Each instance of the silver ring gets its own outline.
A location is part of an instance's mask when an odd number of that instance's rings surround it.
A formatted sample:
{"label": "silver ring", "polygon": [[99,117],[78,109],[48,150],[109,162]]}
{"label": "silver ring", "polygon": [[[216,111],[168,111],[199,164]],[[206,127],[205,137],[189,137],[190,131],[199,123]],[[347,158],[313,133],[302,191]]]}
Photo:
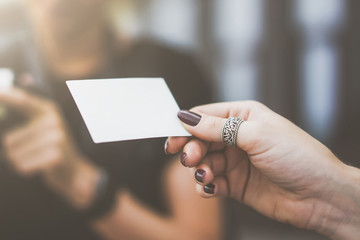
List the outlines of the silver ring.
{"label": "silver ring", "polygon": [[234,117],[229,117],[225,123],[222,130],[221,138],[223,143],[230,146],[236,146],[236,142],[237,138],[238,130],[240,126],[240,125],[245,121],[240,118]]}

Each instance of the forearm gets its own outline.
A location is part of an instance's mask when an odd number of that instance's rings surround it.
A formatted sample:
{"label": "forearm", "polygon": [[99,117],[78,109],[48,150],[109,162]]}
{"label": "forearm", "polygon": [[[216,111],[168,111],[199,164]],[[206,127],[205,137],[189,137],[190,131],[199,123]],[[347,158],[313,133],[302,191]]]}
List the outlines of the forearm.
{"label": "forearm", "polygon": [[[137,240],[141,239],[146,240],[165,240],[169,239],[180,240],[184,239],[203,240],[220,240],[220,226],[216,229],[199,229],[199,225],[191,225],[190,222],[173,215],[169,216],[163,216],[147,208],[139,202],[128,192],[124,191],[118,195],[116,207],[112,213],[94,223],[94,228],[103,236],[107,239],[118,239]],[[210,219],[203,219],[204,223]]]}
{"label": "forearm", "polygon": [[[213,240],[220,239],[220,204],[218,199],[207,200],[200,197],[196,194],[193,181],[187,169],[180,166],[175,166],[168,169],[165,182],[167,186],[165,190],[170,201],[171,215],[160,215],[147,206],[140,202],[127,191],[123,189],[119,192],[112,211],[101,219],[94,222],[94,228],[106,239],[147,239],[145,240],[178,239],[200,239]],[[97,183],[101,174],[99,170],[87,160],[83,158],[79,158],[64,166],[59,166],[55,169],[46,173],[45,180],[53,190],[57,191],[75,207],[79,209],[83,209],[91,205],[96,189]],[[175,161],[178,165],[180,161]]]}
{"label": "forearm", "polygon": [[164,172],[164,190],[170,211],[170,215],[162,215],[153,210],[139,201],[129,192],[125,190],[119,194],[113,211],[107,216],[95,223],[95,227],[101,235],[108,239],[135,239],[152,240],[173,239],[216,240],[221,239],[221,203],[220,199],[203,199],[195,192],[195,184],[192,178],[192,174],[189,170],[181,166],[179,159],[175,159]]}
{"label": "forearm", "polygon": [[157,214],[146,209],[127,192],[123,192],[118,195],[116,207],[110,215],[98,221],[94,225],[96,230],[107,239],[129,239],[127,240],[136,239],[159,239],[157,240],[166,239],[173,239],[171,234],[172,230],[170,220],[166,217],[162,218]]}
{"label": "forearm", "polygon": [[334,185],[333,192],[327,195],[327,199],[322,199],[331,207],[324,208],[317,220],[320,222],[318,232],[328,236],[333,239],[346,240],[358,239],[360,235],[360,170],[343,164],[339,169],[339,173],[332,182]]}

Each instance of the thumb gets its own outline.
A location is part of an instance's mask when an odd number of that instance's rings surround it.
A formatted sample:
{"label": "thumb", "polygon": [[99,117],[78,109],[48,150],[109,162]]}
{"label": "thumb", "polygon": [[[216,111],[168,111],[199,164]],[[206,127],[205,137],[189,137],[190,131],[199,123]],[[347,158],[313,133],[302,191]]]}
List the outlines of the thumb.
{"label": "thumb", "polygon": [[34,115],[39,112],[41,112],[44,105],[44,101],[24,91],[17,88],[13,88],[11,91],[1,92],[0,93],[0,104],[4,104],[28,115]]}

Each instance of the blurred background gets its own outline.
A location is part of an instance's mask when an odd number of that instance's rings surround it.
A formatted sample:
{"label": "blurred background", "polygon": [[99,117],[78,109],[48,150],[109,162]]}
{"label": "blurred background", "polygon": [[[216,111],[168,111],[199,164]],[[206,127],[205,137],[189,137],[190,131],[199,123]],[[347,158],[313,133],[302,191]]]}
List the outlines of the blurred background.
{"label": "blurred background", "polygon": [[[327,145],[345,162],[359,167],[360,139],[360,33],[359,29],[360,17],[360,1],[353,0],[188,0],[114,0],[109,12],[120,38],[124,36],[134,38],[149,38],[182,52],[193,55],[204,71],[210,77],[209,83],[213,88],[213,101],[231,101],[253,99],[261,101],[274,110],[290,119]],[[233,239],[325,239],[315,234],[295,229],[286,225],[276,223],[259,215],[250,209],[231,203],[233,207],[229,212],[232,216],[234,225],[238,224],[239,228],[232,233]],[[0,49],[6,48],[9,38],[13,37],[18,22],[2,22],[0,28]],[[12,8],[16,4],[17,0],[0,0],[0,9]]]}

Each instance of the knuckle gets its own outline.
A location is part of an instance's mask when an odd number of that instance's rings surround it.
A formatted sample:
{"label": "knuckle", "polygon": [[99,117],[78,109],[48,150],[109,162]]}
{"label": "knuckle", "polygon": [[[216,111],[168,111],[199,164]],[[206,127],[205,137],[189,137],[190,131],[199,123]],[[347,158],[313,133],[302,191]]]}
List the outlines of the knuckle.
{"label": "knuckle", "polygon": [[20,165],[19,167],[19,171],[22,175],[26,175],[27,176],[31,174],[32,172],[31,168],[25,165]]}
{"label": "knuckle", "polygon": [[43,114],[46,115],[47,119],[53,121],[55,121],[58,117],[58,113],[59,111],[57,107],[54,103],[50,102],[46,102],[42,104],[41,109]]}
{"label": "knuckle", "polygon": [[17,174],[24,176],[32,176],[30,175],[34,174],[34,169],[29,165],[23,164],[17,163],[19,164],[14,164],[15,172],[16,170]]}
{"label": "knuckle", "polygon": [[44,110],[48,112],[53,112],[57,111],[57,108],[55,104],[51,102],[46,101],[45,100],[42,104],[43,111]]}
{"label": "knuckle", "polygon": [[45,119],[44,121],[49,125],[53,127],[55,127],[59,125],[60,125],[60,121],[57,115],[53,112],[47,112],[47,113],[44,119]]}
{"label": "knuckle", "polygon": [[221,127],[221,124],[219,120],[214,118],[208,117],[207,117],[205,121],[205,124],[208,129],[217,129],[220,125]]}
{"label": "knuckle", "polygon": [[63,132],[58,130],[56,130],[52,132],[52,139],[54,143],[55,144],[57,145],[62,143],[64,140],[65,136]]}
{"label": "knuckle", "polygon": [[248,100],[247,102],[251,107],[258,108],[263,106],[263,104],[255,100]]}
{"label": "knuckle", "polygon": [[264,110],[268,109],[268,107],[262,103],[257,101],[254,101],[253,104],[254,109],[256,109],[260,111],[264,111]]}
{"label": "knuckle", "polygon": [[56,115],[54,114],[48,114],[44,117],[43,122],[44,126],[50,131],[57,132],[55,131],[62,132],[63,126],[61,119]]}
{"label": "knuckle", "polygon": [[193,153],[193,159],[200,160],[202,158],[202,154],[200,149],[198,148],[194,148],[192,155]]}
{"label": "knuckle", "polygon": [[50,150],[50,151],[48,155],[48,163],[52,165],[54,165],[62,161],[63,156],[62,151],[61,151],[58,149],[54,149]]}
{"label": "knuckle", "polygon": [[220,125],[220,121],[219,121],[215,119],[211,119],[210,124],[209,124],[211,129],[215,129],[219,127]]}

